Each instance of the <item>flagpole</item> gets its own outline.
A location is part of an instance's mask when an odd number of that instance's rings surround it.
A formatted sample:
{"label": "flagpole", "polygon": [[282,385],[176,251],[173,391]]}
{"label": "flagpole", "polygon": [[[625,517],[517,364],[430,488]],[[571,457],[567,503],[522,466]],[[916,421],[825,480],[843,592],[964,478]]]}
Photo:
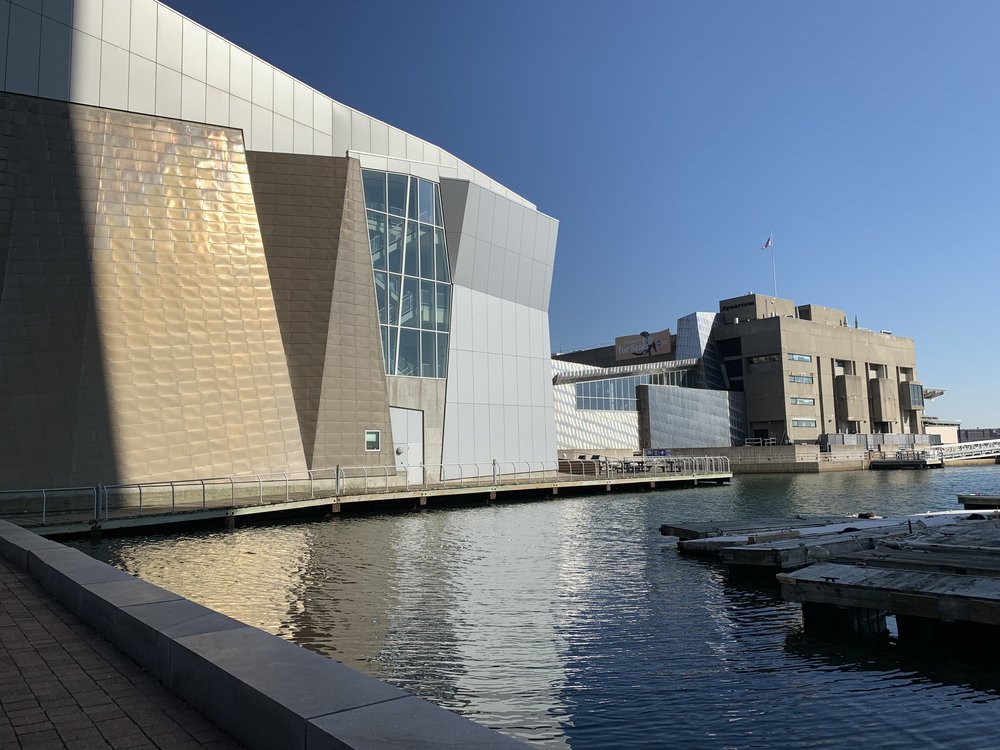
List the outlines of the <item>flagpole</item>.
{"label": "flagpole", "polygon": [[769,235],[771,239],[772,263],[772,273],[774,292],[774,297],[777,297],[776,273],[775,266],[775,249],[773,241],[773,232]]}

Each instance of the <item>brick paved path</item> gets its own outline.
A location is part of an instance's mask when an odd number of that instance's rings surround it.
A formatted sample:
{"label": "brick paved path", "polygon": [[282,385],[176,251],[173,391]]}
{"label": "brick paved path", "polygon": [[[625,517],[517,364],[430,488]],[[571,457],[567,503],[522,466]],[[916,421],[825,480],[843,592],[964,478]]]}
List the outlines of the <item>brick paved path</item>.
{"label": "brick paved path", "polygon": [[0,559],[0,748],[21,748],[86,750],[138,748],[234,750],[241,747],[184,702],[172,695],[157,681],[41,589],[32,578]]}

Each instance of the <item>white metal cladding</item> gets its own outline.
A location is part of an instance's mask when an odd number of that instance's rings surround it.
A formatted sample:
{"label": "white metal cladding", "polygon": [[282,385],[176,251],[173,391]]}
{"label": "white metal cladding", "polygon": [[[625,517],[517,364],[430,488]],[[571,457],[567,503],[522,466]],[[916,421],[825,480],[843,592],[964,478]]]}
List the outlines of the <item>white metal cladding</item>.
{"label": "white metal cladding", "polygon": [[651,445],[645,447],[670,448],[728,447],[742,442],[746,421],[745,395],[737,392],[649,385],[638,387],[646,390],[648,409],[642,417],[648,419]]}
{"label": "white metal cladding", "polygon": [[[535,205],[438,147],[341,104],[288,75],[155,0],[0,0],[0,38],[5,54],[0,54],[0,90],[28,95],[240,128],[250,150],[341,156],[349,152],[361,159],[365,167],[416,174],[436,181],[443,177],[463,178],[514,203],[531,208]],[[418,167],[387,164],[389,160],[419,163]]]}
{"label": "white metal cladding", "polygon": [[[557,449],[561,451],[582,450],[591,453],[600,453],[607,450],[636,450],[640,449],[638,418],[637,411],[599,410],[577,410],[576,405],[576,387],[574,381],[553,386]],[[582,375],[588,372],[599,373],[606,372],[601,368],[556,360],[550,360],[553,377],[560,375]]]}
{"label": "white metal cladding", "polygon": [[548,306],[558,222],[465,181],[445,180],[440,183],[453,277],[452,330],[446,398],[443,464],[488,463],[495,459],[505,472],[511,469],[509,462],[556,461],[551,377]]}

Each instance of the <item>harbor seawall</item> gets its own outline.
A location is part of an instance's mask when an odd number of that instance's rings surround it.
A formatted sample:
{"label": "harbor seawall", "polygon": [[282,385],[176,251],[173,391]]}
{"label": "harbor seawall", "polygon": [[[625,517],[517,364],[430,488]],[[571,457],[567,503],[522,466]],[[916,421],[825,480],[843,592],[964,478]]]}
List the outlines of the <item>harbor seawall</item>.
{"label": "harbor seawall", "polygon": [[156,678],[169,690],[189,703],[249,749],[286,748],[297,749],[417,747],[454,748],[522,748],[526,745],[315,653],[191,601],[9,522],[0,521],[0,556],[30,574],[49,593]]}

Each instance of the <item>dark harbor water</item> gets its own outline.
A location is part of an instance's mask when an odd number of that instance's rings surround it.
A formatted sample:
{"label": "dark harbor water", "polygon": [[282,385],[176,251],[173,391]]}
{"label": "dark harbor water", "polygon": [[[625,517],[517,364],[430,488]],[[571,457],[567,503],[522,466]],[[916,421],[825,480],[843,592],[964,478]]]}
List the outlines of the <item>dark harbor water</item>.
{"label": "dark harbor water", "polygon": [[112,539],[79,547],[140,577],[388,681],[502,731],[546,748],[801,748],[861,746],[883,748],[980,748],[1000,745],[1000,676],[926,651],[826,641],[803,634],[799,606],[782,602],[775,591],[729,585],[719,565],[679,557],[673,545],[657,533],[661,522],[867,511],[883,514],[957,509],[956,492],[1000,492],[1000,465],[915,472],[875,472],[738,478],[729,486],[331,519],[217,532]]}

